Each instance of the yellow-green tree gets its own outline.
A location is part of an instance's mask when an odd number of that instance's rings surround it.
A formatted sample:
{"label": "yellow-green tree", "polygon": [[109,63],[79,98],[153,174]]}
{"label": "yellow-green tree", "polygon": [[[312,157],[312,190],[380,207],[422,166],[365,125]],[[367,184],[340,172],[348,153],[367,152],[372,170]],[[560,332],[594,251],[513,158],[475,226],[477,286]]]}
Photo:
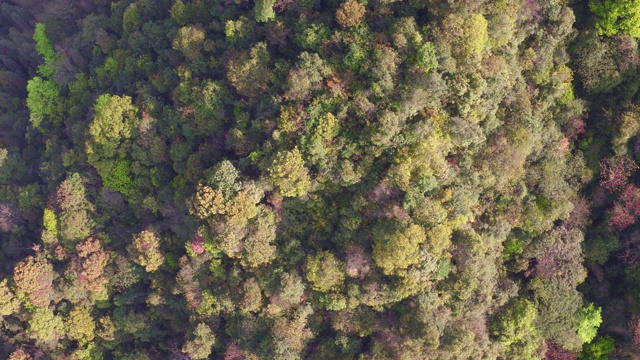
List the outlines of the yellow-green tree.
{"label": "yellow-green tree", "polygon": [[274,186],[279,187],[282,195],[286,197],[296,197],[306,195],[311,186],[310,177],[301,154],[297,147],[290,151],[282,151],[277,154],[272,164],[269,168],[270,180]]}
{"label": "yellow-green tree", "polygon": [[312,284],[313,289],[322,292],[328,292],[338,290],[344,282],[345,278],[345,267],[343,262],[338,259],[332,252],[324,251],[312,256],[308,256],[305,268],[307,280]]}
{"label": "yellow-green tree", "polygon": [[37,308],[32,312],[28,321],[28,325],[27,332],[29,336],[35,339],[40,343],[50,346],[54,346],[57,342],[57,340],[63,337],[65,332],[63,320],[59,315],[55,315],[49,308]]}
{"label": "yellow-green tree", "polygon": [[186,342],[181,350],[185,353],[188,354],[191,359],[208,359],[212,348],[216,341],[216,339],[209,326],[204,323],[199,323],[193,333],[193,339]]}
{"label": "yellow-green tree", "polygon": [[426,241],[426,234],[423,228],[415,223],[404,229],[400,229],[394,232],[391,236],[387,236],[383,233],[375,234],[373,249],[373,258],[377,266],[381,268],[386,275],[398,274],[398,270],[403,270],[408,268],[409,266],[417,264],[420,260],[420,245]]}
{"label": "yellow-green tree", "polygon": [[3,279],[5,280],[0,281],[0,317],[5,316],[11,315],[19,311],[20,307],[20,302],[15,295],[8,286],[8,279]]}
{"label": "yellow-green tree", "polygon": [[79,341],[80,344],[85,344],[93,340],[95,336],[95,323],[88,308],[81,306],[75,306],[70,312],[65,320],[65,325],[68,339]]}
{"label": "yellow-green tree", "polygon": [[633,0],[589,0],[589,8],[598,18],[596,22],[596,27],[601,35],[611,36],[620,33],[627,34],[637,38],[640,37],[640,2]]}
{"label": "yellow-green tree", "polygon": [[146,230],[135,236],[132,244],[128,248],[134,262],[144,267],[147,272],[154,272],[162,265],[164,258],[160,249],[160,239],[154,232]]}

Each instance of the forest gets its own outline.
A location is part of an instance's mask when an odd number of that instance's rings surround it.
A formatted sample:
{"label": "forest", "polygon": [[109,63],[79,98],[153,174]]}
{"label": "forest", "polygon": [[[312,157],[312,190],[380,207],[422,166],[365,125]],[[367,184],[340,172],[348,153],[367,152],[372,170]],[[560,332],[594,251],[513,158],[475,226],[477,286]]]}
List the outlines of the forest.
{"label": "forest", "polygon": [[102,360],[279,359],[429,360],[486,359],[594,360],[640,359],[640,0],[5,0],[0,2],[0,358],[12,360]]}

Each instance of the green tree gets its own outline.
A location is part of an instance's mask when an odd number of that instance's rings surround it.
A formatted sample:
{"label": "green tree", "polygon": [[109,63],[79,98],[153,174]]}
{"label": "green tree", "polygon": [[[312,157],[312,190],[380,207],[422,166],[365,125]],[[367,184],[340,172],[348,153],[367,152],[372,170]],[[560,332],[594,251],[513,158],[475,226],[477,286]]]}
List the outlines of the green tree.
{"label": "green tree", "polygon": [[495,317],[490,326],[492,334],[497,337],[499,342],[505,347],[506,353],[508,358],[528,359],[537,359],[537,352],[540,342],[535,325],[537,311],[535,305],[528,300],[519,298],[512,302],[506,307]]}
{"label": "green tree", "polygon": [[275,19],[275,12],[273,6],[277,0],[255,0],[254,9],[254,13],[256,21],[261,22],[267,22]]}
{"label": "green tree", "polygon": [[345,276],[344,263],[338,259],[334,254],[328,251],[324,251],[312,256],[308,256],[305,267],[307,280],[311,283],[314,290],[322,292],[328,292],[337,290],[344,284]]}
{"label": "green tree", "polygon": [[426,234],[423,228],[415,223],[404,229],[396,230],[391,236],[386,236],[383,232],[375,235],[373,249],[373,259],[386,275],[398,274],[398,270],[402,270],[406,269],[410,266],[416,264],[420,261],[420,245],[426,241]]}
{"label": "green tree", "polygon": [[172,44],[174,49],[182,52],[186,58],[192,61],[200,59],[202,56],[202,46],[205,39],[205,32],[199,28],[190,26],[186,26],[179,29],[175,36]]}
{"label": "green tree", "polygon": [[259,311],[262,307],[262,303],[263,301],[261,289],[258,283],[255,278],[251,277],[244,282],[242,286],[242,292],[243,296],[242,300],[240,304],[241,309],[245,312],[255,312]]}
{"label": "green tree", "polygon": [[280,277],[280,290],[279,295],[283,300],[293,304],[299,303],[304,293],[305,287],[304,283],[302,279],[297,273],[293,272],[283,273]]}
{"label": "green tree", "polygon": [[241,184],[238,180],[240,173],[229,160],[225,160],[219,163],[208,172],[207,179],[207,185],[211,186],[212,188],[221,192],[226,200],[229,200],[237,191],[241,189]]}
{"label": "green tree", "polygon": [[584,345],[577,359],[584,360],[606,360],[610,358],[610,354],[615,350],[615,343],[614,339],[609,336],[602,337],[598,337],[592,342]]}
{"label": "green tree", "polygon": [[596,22],[596,28],[600,34],[609,36],[621,33],[630,35],[637,38],[640,37],[640,2],[633,0],[589,0],[589,8],[598,18]]}
{"label": "green tree", "polygon": [[583,344],[585,343],[589,343],[596,337],[597,333],[599,327],[602,322],[601,311],[603,309],[594,307],[593,302],[586,307],[583,307],[580,311],[580,316],[578,328],[578,336]]}
{"label": "green tree", "polygon": [[193,332],[193,339],[186,342],[181,350],[188,355],[192,359],[208,359],[211,352],[212,348],[216,341],[216,339],[209,326],[204,323],[199,323]]}
{"label": "green tree", "polygon": [[0,320],[2,316],[8,316],[18,312],[20,309],[20,302],[8,285],[8,279],[3,279],[5,280],[0,281]]}
{"label": "green tree", "polygon": [[45,77],[49,77],[53,75],[53,69],[52,64],[56,57],[56,53],[54,48],[46,34],[47,30],[46,25],[40,23],[36,23],[33,39],[36,41],[35,49],[42,57],[45,63],[38,68],[38,72]]}
{"label": "green tree", "polygon": [[27,82],[27,89],[28,95],[26,100],[26,104],[30,112],[30,119],[31,125],[35,128],[40,128],[46,117],[50,117],[56,113],[60,105],[60,91],[58,87],[53,81],[45,80],[37,76]]}
{"label": "green tree", "polygon": [[273,185],[279,187],[282,196],[289,197],[305,196],[311,187],[310,177],[301,154],[297,147],[290,151],[282,151],[276,154],[274,161],[268,170],[270,175],[269,179]]}

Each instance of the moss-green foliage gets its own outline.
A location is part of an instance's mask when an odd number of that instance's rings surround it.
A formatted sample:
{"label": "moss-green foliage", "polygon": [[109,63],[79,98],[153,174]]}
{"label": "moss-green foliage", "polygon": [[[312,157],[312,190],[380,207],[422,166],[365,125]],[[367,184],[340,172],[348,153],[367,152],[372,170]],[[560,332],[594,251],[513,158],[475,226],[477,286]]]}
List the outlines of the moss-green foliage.
{"label": "moss-green foliage", "polygon": [[602,360],[609,359],[611,354],[615,349],[615,340],[609,336],[602,336],[604,337],[599,337],[590,343],[583,346],[583,349],[580,353],[578,358],[581,360],[593,359],[594,360]]}
{"label": "moss-green foliage", "polygon": [[273,184],[279,188],[282,195],[286,197],[295,197],[304,196],[309,190],[311,185],[310,178],[301,153],[297,147],[290,151],[283,151],[278,153],[275,158],[269,169],[270,178]]}
{"label": "moss-green foliage", "polygon": [[28,322],[28,334],[37,341],[48,345],[57,342],[57,340],[63,336],[65,332],[63,321],[61,316],[54,314],[49,308],[38,308],[31,313]]}
{"label": "moss-green foliage", "polygon": [[591,302],[588,307],[583,307],[580,311],[580,321],[578,327],[578,336],[582,343],[590,343],[596,336],[599,327],[602,322],[601,308],[596,308]]}
{"label": "moss-green foliage", "polygon": [[537,350],[540,344],[540,340],[535,325],[537,311],[535,305],[531,302],[525,299],[517,299],[512,302],[496,316],[491,324],[491,331],[505,348],[508,356],[526,359],[537,359]]}
{"label": "moss-green foliage", "polygon": [[275,19],[275,12],[272,6],[275,4],[275,0],[255,0],[254,9],[254,14],[256,21],[261,22],[266,22]]}
{"label": "moss-green foliage", "polygon": [[[572,1],[374,1],[263,0],[251,1],[43,1],[11,1],[0,8],[0,263],[0,317],[2,358],[13,350],[58,359],[161,359],[173,357],[243,359],[531,359],[581,353],[582,358],[606,357],[615,345],[618,358],[632,358],[638,332],[638,248],[640,180],[633,171],[612,192],[597,183],[619,169],[603,169],[618,155],[640,163],[637,72],[640,56],[634,33],[635,5],[621,0],[591,1],[591,10]],[[628,228],[611,227],[626,221]]]}
{"label": "moss-green foliage", "polygon": [[391,234],[381,234],[374,240],[373,251],[373,258],[377,266],[381,268],[385,274],[391,275],[396,273],[418,263],[421,258],[420,249],[420,245],[426,241],[426,235],[424,229],[418,225],[413,224],[405,229],[400,229]]}
{"label": "moss-green foliage", "polygon": [[628,34],[635,37],[640,37],[640,3],[630,0],[589,0],[589,9],[597,16],[596,27],[600,34],[609,36],[614,35],[619,33]]}
{"label": "moss-green foliage", "polygon": [[117,159],[115,160],[107,160],[100,162],[97,166],[98,173],[101,175],[104,186],[113,190],[128,196],[135,186],[133,181],[131,178],[131,165],[129,160],[125,159]]}
{"label": "moss-green foliage", "polygon": [[309,256],[306,261],[305,270],[307,280],[311,283],[314,289],[321,292],[328,292],[334,290],[338,290],[342,285],[345,278],[344,265],[341,261],[337,259],[333,253],[325,251],[312,256]]}
{"label": "moss-green foliage", "polygon": [[95,103],[93,120],[89,126],[87,135],[86,150],[90,162],[95,163],[101,159],[107,159],[125,155],[125,146],[126,140],[132,138],[136,129],[137,121],[137,109],[132,103],[131,97],[105,94],[98,97]]}
{"label": "moss-green foliage", "polygon": [[14,314],[20,310],[20,302],[13,292],[8,286],[8,279],[3,279],[0,283],[0,316],[6,316]]}
{"label": "moss-green foliage", "polygon": [[31,125],[35,128],[40,128],[42,125],[44,120],[56,114],[59,106],[60,99],[59,88],[52,80],[45,80],[37,76],[27,82],[27,88],[28,96],[26,102],[27,107],[29,108]]}
{"label": "moss-green foliage", "polygon": [[45,77],[49,77],[53,75],[52,62],[55,60],[56,56],[55,50],[48,37],[47,36],[47,28],[45,24],[41,23],[36,23],[33,38],[36,42],[35,49],[42,57],[45,63],[38,68],[38,72]]}
{"label": "moss-green foliage", "polygon": [[43,220],[43,225],[44,229],[50,232],[55,235],[57,235],[58,231],[58,222],[55,214],[52,210],[48,209],[44,209]]}

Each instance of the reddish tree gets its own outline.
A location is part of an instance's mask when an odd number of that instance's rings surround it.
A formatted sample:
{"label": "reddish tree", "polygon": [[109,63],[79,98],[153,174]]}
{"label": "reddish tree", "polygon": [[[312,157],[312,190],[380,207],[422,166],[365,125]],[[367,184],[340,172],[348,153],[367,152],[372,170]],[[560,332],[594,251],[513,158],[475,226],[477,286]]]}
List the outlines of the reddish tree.
{"label": "reddish tree", "polygon": [[609,226],[617,231],[623,231],[630,226],[635,222],[635,218],[624,206],[619,203],[616,203],[613,208],[611,212],[611,216],[609,220]]}
{"label": "reddish tree", "polygon": [[627,184],[627,179],[634,171],[638,169],[638,165],[631,159],[627,155],[620,156],[601,160],[601,171],[600,169],[601,178],[600,185],[602,186],[611,192],[622,190]]}
{"label": "reddish tree", "polygon": [[191,249],[194,253],[199,255],[200,254],[204,253],[205,250],[204,245],[204,237],[200,235],[200,231],[201,230],[197,229],[194,235],[194,238],[191,244]]}
{"label": "reddish tree", "polygon": [[245,360],[245,357],[244,352],[238,345],[234,344],[230,344],[227,348],[224,355],[224,360]]}
{"label": "reddish tree", "polygon": [[625,238],[622,249],[618,255],[621,260],[626,264],[631,266],[640,263],[640,230],[635,230]]}
{"label": "reddish tree", "polygon": [[624,205],[628,212],[632,213],[639,217],[640,213],[640,189],[632,184],[628,184],[625,188],[621,195],[619,199]]}
{"label": "reddish tree", "polygon": [[40,307],[44,307],[49,305],[51,296],[53,295],[53,281],[55,274],[53,270],[53,266],[48,262],[44,256],[39,255],[38,257],[29,256],[15,266],[13,276],[18,291],[27,295],[31,303],[35,306]]}
{"label": "reddish tree", "polygon": [[631,332],[631,338],[632,348],[636,351],[640,351],[640,319],[633,319],[629,321],[628,325]]}
{"label": "reddish tree", "polygon": [[577,355],[573,352],[565,349],[559,346],[551,341],[547,341],[546,344],[547,350],[545,354],[545,360],[575,360]]}
{"label": "reddish tree", "polygon": [[350,245],[346,250],[346,272],[348,276],[353,277],[357,277],[363,279],[373,268],[370,256],[368,256],[362,246],[354,245]]}

